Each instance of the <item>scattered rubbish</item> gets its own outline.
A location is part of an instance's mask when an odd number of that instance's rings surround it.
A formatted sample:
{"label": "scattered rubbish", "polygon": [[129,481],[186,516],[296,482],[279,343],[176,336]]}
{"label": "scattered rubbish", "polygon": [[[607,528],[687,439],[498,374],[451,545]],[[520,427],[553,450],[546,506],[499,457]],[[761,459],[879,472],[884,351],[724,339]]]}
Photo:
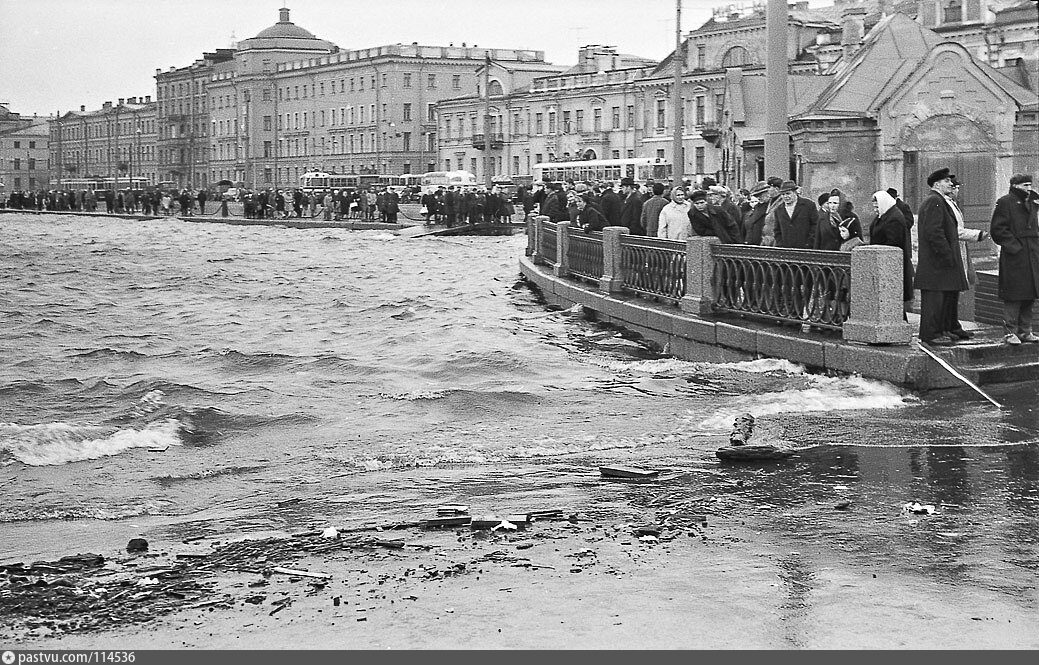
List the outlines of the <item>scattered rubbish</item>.
{"label": "scattered rubbish", "polygon": [[372,542],[378,546],[387,548],[392,549],[401,549],[405,547],[405,544],[403,540],[390,540],[378,539]]}
{"label": "scattered rubbish", "polygon": [[503,530],[517,530],[517,525],[507,520],[502,520],[499,524],[491,529],[492,532],[500,529]]}
{"label": "scattered rubbish", "polygon": [[291,598],[285,598],[273,601],[271,603],[277,606],[273,610],[269,612],[269,616],[272,616],[292,604]]}
{"label": "scattered rubbish", "polygon": [[328,580],[332,578],[332,574],[316,573],[312,573],[308,571],[301,570],[278,566],[271,568],[271,573],[278,573],[293,576],[305,577],[310,578]]}
{"label": "scattered rubbish", "polygon": [[654,526],[640,526],[642,527],[637,527],[633,530],[632,535],[639,536],[644,536],[648,535],[653,536],[659,536],[661,531],[660,527]]}
{"label": "scattered rubbish", "polygon": [[842,510],[840,511],[848,510],[851,506],[853,502],[849,500],[847,501],[842,501],[836,504],[834,507],[837,510]]}
{"label": "scattered rubbish", "polygon": [[923,505],[916,501],[907,503],[902,506],[901,514],[905,515],[908,514],[923,514],[930,515],[935,513],[936,509],[934,505]]}
{"label": "scattered rubbish", "polygon": [[321,537],[327,539],[334,539],[339,538],[339,531],[334,527],[328,527],[321,532]]}
{"label": "scattered rubbish", "polygon": [[159,580],[155,578],[149,578],[147,577],[139,579],[136,583],[136,586],[142,587],[155,586],[159,584]]}
{"label": "scattered rubbish", "polygon": [[645,535],[638,538],[639,541],[645,543],[655,543],[659,542],[659,538],[655,536],[651,535]]}
{"label": "scattered rubbish", "polygon": [[255,605],[262,604],[266,599],[266,595],[252,595],[254,596],[249,596],[244,599],[244,603],[255,604]]}
{"label": "scattered rubbish", "polygon": [[302,502],[302,498],[295,498],[277,502],[276,505],[278,507],[283,507],[300,503]]}
{"label": "scattered rubbish", "polygon": [[130,553],[144,552],[148,550],[148,544],[146,540],[142,538],[133,538],[128,543],[125,550]]}
{"label": "scattered rubbish", "polygon": [[168,443],[160,446],[159,445],[148,448],[148,452],[159,453],[166,452],[170,446]]}
{"label": "scattered rubbish", "polygon": [[614,478],[649,478],[659,476],[659,471],[649,470],[635,467],[613,466],[600,466],[599,469],[602,476]]}
{"label": "scattered rubbish", "polygon": [[533,521],[537,519],[542,519],[561,518],[565,516],[562,509],[548,509],[546,510],[528,511],[527,514],[529,520]]}
{"label": "scattered rubbish", "polygon": [[516,545],[516,549],[518,550],[522,550],[529,549],[533,547],[533,543],[521,543]]}

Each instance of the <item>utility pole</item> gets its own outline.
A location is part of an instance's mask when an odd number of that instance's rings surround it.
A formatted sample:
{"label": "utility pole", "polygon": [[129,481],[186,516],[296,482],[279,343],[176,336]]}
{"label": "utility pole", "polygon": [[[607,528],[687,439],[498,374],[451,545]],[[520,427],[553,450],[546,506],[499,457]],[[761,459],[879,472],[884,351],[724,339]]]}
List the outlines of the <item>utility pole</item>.
{"label": "utility pole", "polygon": [[789,144],[787,90],[788,71],[787,50],[788,11],[787,0],[768,0],[766,16],[766,33],[767,47],[766,70],[766,87],[767,109],[764,139],[765,178],[776,176],[785,180],[789,178]]}
{"label": "utility pole", "polygon": [[672,186],[679,186],[683,185],[684,171],[683,121],[682,95],[681,94],[684,54],[682,46],[681,27],[681,8],[682,0],[676,0],[676,22],[675,35],[676,45],[673,57],[674,61],[674,78],[672,96],[674,123],[673,133]]}
{"label": "utility pole", "polygon": [[490,152],[492,143],[490,130],[491,126],[490,117],[490,94],[489,96],[490,68],[491,60],[489,50],[485,54],[484,79],[484,120],[483,124],[484,136],[484,161],[485,185],[488,191],[492,188],[492,180],[490,166],[491,157]]}

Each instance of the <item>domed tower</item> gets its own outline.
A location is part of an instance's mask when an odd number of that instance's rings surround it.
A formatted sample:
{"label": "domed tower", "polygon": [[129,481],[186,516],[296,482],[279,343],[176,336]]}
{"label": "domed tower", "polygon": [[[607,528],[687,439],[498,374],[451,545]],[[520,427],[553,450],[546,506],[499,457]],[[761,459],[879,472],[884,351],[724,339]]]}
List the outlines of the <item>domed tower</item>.
{"label": "domed tower", "polygon": [[254,37],[238,42],[236,58],[240,63],[241,73],[253,73],[262,71],[264,62],[270,63],[297,60],[336,53],[339,49],[333,42],[320,39],[307,30],[294,24],[290,19],[290,9],[282,7],[279,11],[279,22],[261,31]]}

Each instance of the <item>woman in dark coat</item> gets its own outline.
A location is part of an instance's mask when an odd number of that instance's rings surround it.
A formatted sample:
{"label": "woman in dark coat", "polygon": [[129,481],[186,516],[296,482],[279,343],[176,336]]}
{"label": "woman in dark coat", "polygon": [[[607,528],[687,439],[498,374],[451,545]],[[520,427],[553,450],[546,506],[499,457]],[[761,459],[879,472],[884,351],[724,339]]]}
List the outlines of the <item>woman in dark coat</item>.
{"label": "woman in dark coat", "polygon": [[883,245],[895,247],[902,250],[903,258],[903,301],[908,302],[913,300],[913,290],[914,268],[912,261],[912,241],[909,227],[894,199],[885,191],[878,191],[873,196],[872,202],[878,216],[870,225],[869,232],[871,245]]}

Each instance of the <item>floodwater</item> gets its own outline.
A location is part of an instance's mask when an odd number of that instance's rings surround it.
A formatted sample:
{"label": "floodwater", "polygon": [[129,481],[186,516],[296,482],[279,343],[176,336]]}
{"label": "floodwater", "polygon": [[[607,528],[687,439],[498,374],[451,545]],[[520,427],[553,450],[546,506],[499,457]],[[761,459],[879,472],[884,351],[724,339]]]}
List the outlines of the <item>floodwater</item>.
{"label": "floodwater", "polygon": [[[1039,565],[1039,402],[1034,384],[995,384],[988,391],[1008,408],[998,411],[966,389],[917,394],[862,377],[828,377],[782,360],[757,359],[705,348],[702,363],[662,356],[636,338],[570,311],[548,309],[518,274],[524,236],[406,239],[381,231],[306,230],[197,223],[0,214],[0,563],[118,548],[137,532],[177,539],[197,534],[248,535],[421,519],[445,502],[505,513],[559,506],[593,515],[644,509],[664,490],[668,502],[710,498],[710,513],[744,515],[777,544],[831,550],[847,560],[884,558],[940,583],[980,585],[1034,609]],[[781,463],[730,466],[714,457],[741,412],[756,416],[755,438],[782,438],[799,448],[797,456]],[[605,462],[661,469],[655,486],[602,482],[597,467]],[[902,514],[904,503],[934,505],[932,515]],[[830,508],[851,501],[847,512]]]}

